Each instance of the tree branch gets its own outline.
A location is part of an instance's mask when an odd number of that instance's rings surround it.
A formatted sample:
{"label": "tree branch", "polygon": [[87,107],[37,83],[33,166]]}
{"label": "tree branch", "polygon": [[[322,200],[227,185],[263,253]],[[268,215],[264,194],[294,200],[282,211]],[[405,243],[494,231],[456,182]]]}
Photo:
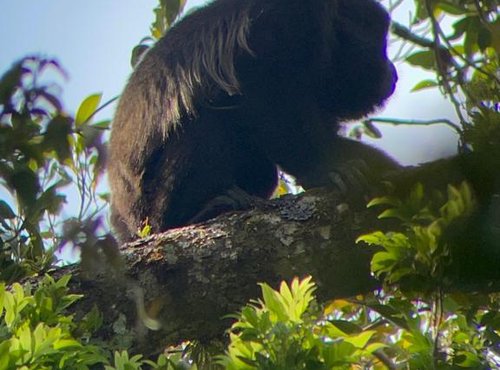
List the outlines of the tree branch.
{"label": "tree branch", "polygon": [[[173,344],[186,339],[209,340],[220,335],[231,324],[224,316],[238,311],[242,305],[259,295],[258,282],[266,282],[276,286],[282,280],[289,280],[296,276],[312,275],[318,286],[318,298],[323,300],[366,293],[380,286],[370,273],[369,264],[374,250],[354,242],[358,236],[373,230],[393,229],[397,226],[390,221],[376,220],[377,212],[364,207],[369,197],[353,194],[344,196],[331,189],[314,189],[302,194],[267,202],[249,211],[223,215],[206,223],[172,230],[120,247],[125,260],[127,273],[116,273],[105,260],[90,273],[79,272],[75,266],[60,270],[57,275],[69,270],[74,274],[72,290],[86,295],[77,307],[77,314],[87,312],[95,304],[103,312],[105,324],[100,334],[104,339],[113,336],[136,343],[143,341],[141,350],[151,354],[161,350],[165,344]],[[444,188],[448,182],[463,180],[460,167],[453,161],[439,161],[417,169],[407,169],[393,176],[398,184],[412,184],[428,172],[435,175],[429,183],[435,188]],[[487,282],[464,282],[463,289],[499,289],[499,279]],[[146,332],[145,327],[152,318],[162,325],[159,330]],[[144,295],[144,306],[140,296]]]}

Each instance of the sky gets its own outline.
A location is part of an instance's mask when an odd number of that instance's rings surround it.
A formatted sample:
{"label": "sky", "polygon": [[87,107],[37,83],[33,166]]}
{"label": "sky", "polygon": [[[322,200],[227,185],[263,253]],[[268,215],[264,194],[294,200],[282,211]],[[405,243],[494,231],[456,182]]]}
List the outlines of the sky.
{"label": "sky", "polygon": [[[62,89],[61,96],[67,111],[74,113],[82,100],[91,93],[102,92],[104,101],[119,95],[131,71],[130,62],[130,51],[144,37],[149,35],[149,27],[153,18],[152,9],[158,4],[156,0],[0,0],[0,73],[4,72],[18,59],[30,53],[56,58],[64,68],[70,78],[61,82]],[[399,127],[379,126],[384,138],[370,142],[386,151],[403,164],[414,164],[450,155],[456,147],[456,138],[449,128],[444,126],[426,127]],[[397,65],[399,80],[396,91],[384,110],[378,114],[383,117],[414,119],[455,118],[450,104],[444,102],[437,91],[430,92],[410,93],[411,87],[425,77],[419,70]],[[102,112],[100,119],[112,118],[114,107]],[[201,4],[204,0],[188,0],[188,7]],[[403,9],[395,16],[408,18],[408,11]]]}

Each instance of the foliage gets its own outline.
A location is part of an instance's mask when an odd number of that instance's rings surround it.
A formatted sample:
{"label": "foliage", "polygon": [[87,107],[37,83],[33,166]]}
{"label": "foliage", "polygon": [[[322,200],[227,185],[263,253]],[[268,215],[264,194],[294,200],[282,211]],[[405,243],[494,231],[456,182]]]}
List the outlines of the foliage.
{"label": "foliage", "polygon": [[[109,120],[92,123],[92,119],[98,110],[101,98],[99,94],[89,96],[82,103],[74,119],[64,112],[61,103],[57,97],[57,85],[45,83],[49,76],[62,77],[64,73],[56,61],[37,57],[27,57],[16,63],[0,79],[0,185],[2,197],[0,204],[0,280],[14,281],[26,274],[48,270],[55,261],[54,254],[55,248],[71,241],[72,237],[80,233],[80,241],[84,240],[88,243],[90,239],[81,236],[95,236],[101,224],[97,216],[103,208],[102,200],[96,192],[97,182],[102,171],[105,152],[102,133],[109,127]],[[61,219],[68,190],[72,185],[80,196],[80,203],[73,218]],[[74,206],[71,212],[75,213]]]}
{"label": "foliage", "polygon": [[[379,278],[383,277],[388,284],[398,283],[416,290],[425,291],[433,291],[446,285],[451,277],[446,268],[449,264],[452,247],[446,237],[445,231],[454,223],[468,217],[475,209],[476,203],[469,185],[464,182],[458,187],[448,185],[448,196],[443,205],[436,203],[436,198],[431,201],[426,201],[423,186],[418,183],[413,189],[409,197],[404,201],[398,198],[389,196],[377,198],[371,201],[369,206],[384,205],[390,206],[378,217],[383,218],[398,218],[405,228],[402,232],[385,232],[377,231],[360,237],[357,241],[363,241],[371,245],[381,246],[383,250],[375,253],[371,262],[372,272]],[[434,193],[438,200],[442,198],[441,194]]]}
{"label": "foliage", "polygon": [[95,319],[91,322],[86,317],[77,324],[73,321],[73,316],[64,314],[66,308],[82,297],[68,293],[67,284],[69,280],[69,275],[64,277],[57,281],[47,275],[33,294],[29,285],[22,286],[15,282],[9,291],[4,284],[0,284],[0,311],[2,318],[0,325],[0,369],[88,369],[91,365],[101,363],[106,360],[102,351],[95,346],[85,343],[90,329],[98,325]]}
{"label": "foliage", "polygon": [[[492,220],[480,219],[481,227],[471,228],[478,234],[465,241],[453,239],[453,233],[486,209],[495,209],[497,203],[492,203],[491,194],[473,194],[469,184],[449,186],[447,196],[430,189],[427,195],[418,183],[406,200],[388,196],[375,199],[370,205],[384,205],[388,207],[379,217],[399,219],[401,230],[383,233],[379,231],[363,236],[358,239],[383,248],[374,254],[371,266],[373,273],[384,281],[384,292],[369,307],[375,310],[384,322],[394,326],[384,344],[395,343],[384,351],[397,363],[410,353],[404,362],[411,368],[444,369],[460,367],[477,368],[499,368],[500,327],[498,321],[498,308],[500,301],[498,295],[450,293],[450,287],[456,282],[453,255],[461,246],[466,249],[477,248],[470,241],[486,240],[485,229]],[[490,178],[498,179],[497,170],[500,165],[500,92],[499,57],[500,51],[498,1],[449,0],[415,0],[415,16],[407,26],[394,22],[392,32],[402,41],[399,60],[434,73],[436,77],[419,82],[412,90],[417,91],[430,88],[439,88],[455,108],[457,122],[439,118],[428,122],[383,119],[378,121],[396,124],[426,124],[445,123],[459,134],[461,153],[473,153],[478,172],[489,174]],[[488,178],[474,179],[487,189]],[[488,229],[489,237],[498,238],[498,234]],[[402,1],[389,2],[396,8]],[[476,197],[481,198],[481,204],[477,204]],[[498,245],[498,241],[492,240],[493,245]]]}
{"label": "foliage", "polygon": [[[388,366],[408,366],[413,369],[449,369],[456,368],[487,369],[493,366],[494,348],[500,343],[498,335],[500,328],[499,302],[484,296],[452,294],[443,297],[437,318],[435,302],[422,299],[410,299],[401,295],[371,295],[350,300],[334,300],[321,309],[314,297],[315,285],[309,277],[302,280],[294,279],[290,285],[282,283],[279,290],[273,290],[266,284],[261,284],[262,299],[244,307],[230,330],[230,342],[226,354],[218,357],[217,363],[225,369],[348,369],[368,367],[382,369]],[[103,343],[93,343],[92,334],[101,324],[102,317],[94,311],[76,322],[65,310],[82,296],[67,293],[68,275],[56,281],[47,275],[32,295],[28,284],[24,288],[16,282],[9,291],[3,284],[0,288],[0,369],[87,369],[94,365],[102,365],[106,369],[197,369],[196,365],[186,361],[180,352],[169,355],[160,355],[156,361],[146,360],[140,355],[130,355],[125,351],[116,351],[113,356]]]}
{"label": "foliage", "polygon": [[385,205],[390,207],[379,216],[383,218],[398,218],[405,229],[400,232],[385,232],[377,231],[360,237],[358,241],[382,247],[381,251],[374,253],[371,264],[372,272],[384,282],[384,293],[375,302],[366,305],[393,325],[390,335],[400,338],[392,349],[397,359],[410,355],[407,359],[410,368],[441,369],[461,368],[488,369],[499,365],[500,325],[498,309],[500,302],[497,295],[481,295],[449,293],[453,277],[447,269],[453,250],[445,231],[454,223],[468,217],[475,209],[476,203],[466,182],[458,187],[449,186],[446,199],[435,192],[431,201],[426,196],[421,184],[416,185],[408,198],[403,201],[393,197],[383,197],[372,200],[370,206]]}
{"label": "foliage", "polygon": [[150,28],[151,36],[146,37],[133,49],[131,59],[131,65],[134,66],[140,61],[142,55],[150,48],[152,43],[160,38],[179,18],[186,4],[186,0],[158,0],[159,4],[154,10],[155,18]]}
{"label": "foliage", "polygon": [[144,360],[142,355],[137,355],[131,356],[125,351],[114,353],[114,361],[113,366],[107,365],[103,368],[106,370],[133,370],[148,369],[171,370],[185,370],[189,369],[196,370],[196,366],[191,366],[183,361],[180,355],[175,355],[168,357],[164,355],[159,355],[157,361]]}
{"label": "foliage", "polygon": [[[271,369],[275,370],[312,369],[333,369],[350,368],[351,364],[362,363],[367,364],[376,360],[372,354],[385,345],[372,339],[375,331],[370,330],[362,331],[350,330],[342,331],[342,325],[323,318],[313,296],[315,286],[309,277],[300,281],[295,278],[289,286],[283,282],[277,292],[265,284],[261,284],[263,300],[247,305],[238,316],[238,320],[232,327],[230,333],[230,344],[226,355],[220,358],[219,363],[227,369]],[[354,323],[350,328],[355,328]]]}
{"label": "foliage", "polygon": [[92,334],[102,325],[102,318],[94,308],[87,315],[77,321],[74,320],[74,316],[66,313],[67,308],[80,299],[81,295],[70,294],[68,288],[69,274],[56,281],[47,274],[33,293],[30,285],[26,283],[24,287],[17,283],[8,288],[2,283],[0,287],[0,370],[15,369],[29,370],[34,369],[91,369],[98,365],[108,370],[130,370],[147,368],[169,370],[179,370],[187,368],[180,356],[159,356],[156,362],[142,359],[140,355],[130,356],[124,351],[114,353],[112,365],[110,363],[111,354],[102,343],[93,343]]}
{"label": "foliage", "polygon": [[[465,0],[442,1],[438,0],[415,0],[415,9],[413,18],[408,26],[393,22],[392,32],[403,42],[398,58],[411,65],[434,73],[436,78],[420,81],[412,90],[417,91],[430,88],[438,88],[450,101],[454,107],[459,122],[455,123],[447,120],[433,120],[428,124],[445,123],[459,133],[463,150],[468,149],[488,153],[488,159],[499,160],[500,124],[500,77],[499,73],[500,37],[500,19],[498,15],[498,1],[494,0],[483,1]],[[401,5],[402,1],[390,2],[393,8]]]}
{"label": "foliage", "polygon": [[261,283],[263,299],[244,307],[230,331],[230,342],[226,355],[219,357],[218,363],[226,369],[341,369],[374,368],[449,369],[456,368],[487,369],[495,367],[495,350],[500,343],[498,333],[500,327],[499,302],[484,296],[470,296],[459,294],[445,295],[437,314],[434,300],[417,299],[412,300],[395,292],[391,295],[383,294],[360,297],[350,300],[336,300],[331,302],[321,311],[313,295],[315,287],[310,278],[300,281],[296,279],[289,286],[282,282],[279,292]]}

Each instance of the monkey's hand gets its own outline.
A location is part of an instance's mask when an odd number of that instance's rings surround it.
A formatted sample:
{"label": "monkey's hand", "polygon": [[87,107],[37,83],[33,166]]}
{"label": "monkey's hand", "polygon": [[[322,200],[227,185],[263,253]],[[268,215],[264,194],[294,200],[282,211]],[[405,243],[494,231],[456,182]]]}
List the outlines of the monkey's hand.
{"label": "monkey's hand", "polygon": [[328,173],[328,175],[332,185],[337,188],[340,192],[345,193],[353,191],[357,193],[360,192],[371,192],[377,176],[369,167],[367,163],[361,159],[353,159],[339,165]]}

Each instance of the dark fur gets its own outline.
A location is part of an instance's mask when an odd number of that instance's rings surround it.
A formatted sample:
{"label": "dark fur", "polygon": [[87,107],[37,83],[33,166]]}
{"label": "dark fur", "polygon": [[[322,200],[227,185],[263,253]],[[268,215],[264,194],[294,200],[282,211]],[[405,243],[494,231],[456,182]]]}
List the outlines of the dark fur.
{"label": "dark fur", "polygon": [[189,223],[210,201],[238,187],[251,195],[266,198],[272,194],[277,182],[277,166],[296,177],[299,183],[306,187],[327,185],[331,180],[330,173],[349,160],[362,159],[376,172],[394,168],[396,163],[374,148],[337,136],[340,120],[360,118],[380,106],[393,91],[396,78],[394,68],[386,56],[386,36],[389,19],[385,11],[372,0],[218,0],[187,16],[168,32],[145,56],[132,75],[119,104],[111,133],[109,175],[112,197],[112,223],[122,240],[130,240],[145,221],[157,232]]}

